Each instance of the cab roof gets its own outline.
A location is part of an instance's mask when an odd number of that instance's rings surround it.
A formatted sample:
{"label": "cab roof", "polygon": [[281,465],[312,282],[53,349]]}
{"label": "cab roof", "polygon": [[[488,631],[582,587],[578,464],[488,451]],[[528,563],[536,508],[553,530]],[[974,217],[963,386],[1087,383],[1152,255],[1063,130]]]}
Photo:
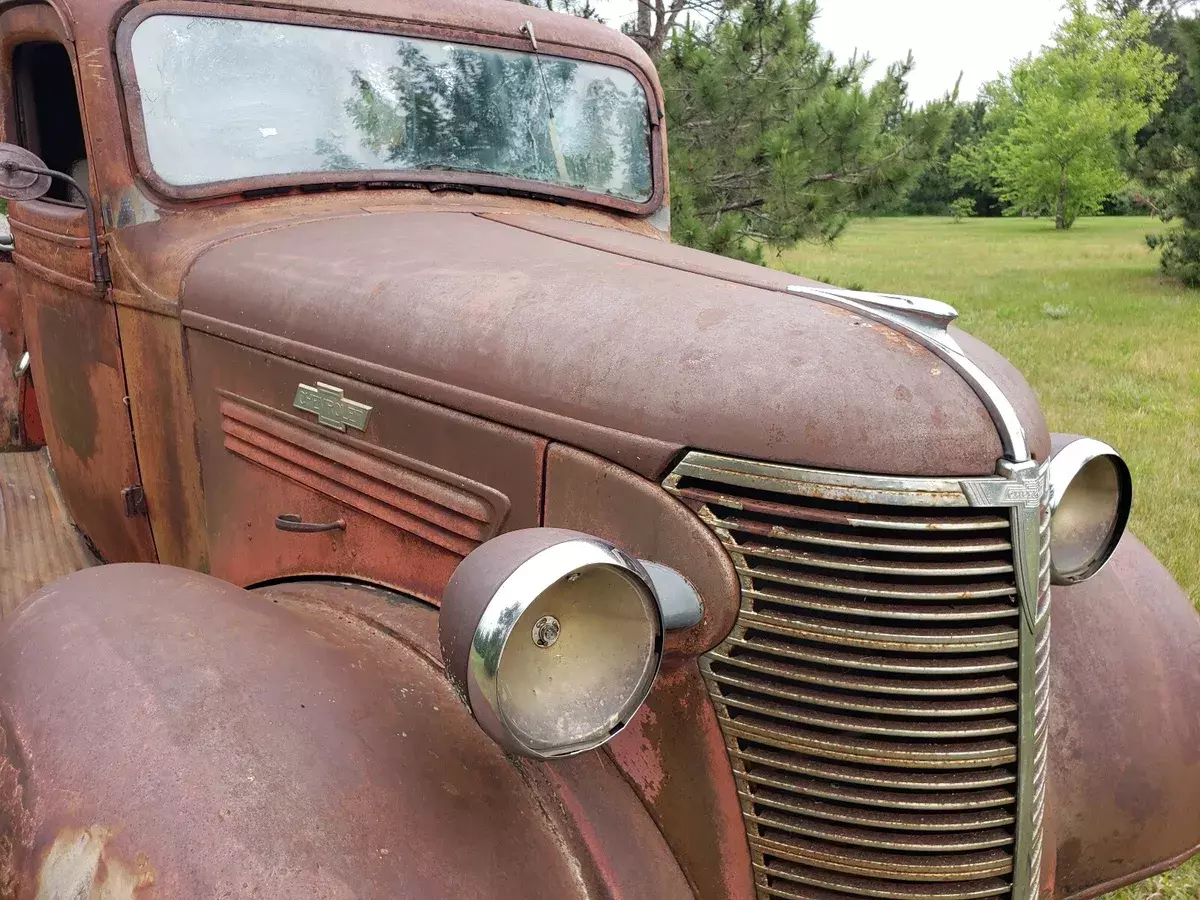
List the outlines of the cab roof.
{"label": "cab roof", "polygon": [[0,10],[33,2],[48,2],[70,26],[86,20],[107,19],[109,29],[132,8],[156,7],[165,12],[186,12],[202,15],[206,9],[235,17],[237,8],[277,9],[285,20],[289,11],[311,15],[350,16],[416,26],[424,29],[502,37],[509,40],[522,37],[522,24],[532,22],[539,46],[549,52],[559,49],[608,54],[628,60],[644,71],[657,90],[657,78],[653,63],[638,44],[623,34],[600,23],[523,5],[513,0],[284,0],[280,2],[205,2],[201,0],[148,0],[130,5],[127,0],[0,0]]}

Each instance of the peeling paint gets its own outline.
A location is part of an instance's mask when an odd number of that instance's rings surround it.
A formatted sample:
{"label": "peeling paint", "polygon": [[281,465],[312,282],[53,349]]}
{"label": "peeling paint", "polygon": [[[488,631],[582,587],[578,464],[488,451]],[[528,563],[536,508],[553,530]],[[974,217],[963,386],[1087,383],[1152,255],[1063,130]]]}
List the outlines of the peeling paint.
{"label": "peeling paint", "polygon": [[14,900],[21,887],[21,871],[31,848],[34,825],[29,809],[32,803],[28,774],[28,766],[9,715],[0,708],[0,900]]}
{"label": "peeling paint", "polygon": [[47,854],[39,873],[36,900],[135,900],[139,889],[154,884],[154,876],[145,857],[139,857],[132,866],[106,852],[106,846],[113,834],[112,830],[103,826],[95,825],[85,829],[68,828],[61,831]]}
{"label": "peeling paint", "polygon": [[616,747],[610,744],[610,750],[623,768],[641,788],[650,803],[657,802],[666,778],[662,759],[647,732],[657,727],[657,716],[650,707],[643,706],[625,728],[625,739]]}

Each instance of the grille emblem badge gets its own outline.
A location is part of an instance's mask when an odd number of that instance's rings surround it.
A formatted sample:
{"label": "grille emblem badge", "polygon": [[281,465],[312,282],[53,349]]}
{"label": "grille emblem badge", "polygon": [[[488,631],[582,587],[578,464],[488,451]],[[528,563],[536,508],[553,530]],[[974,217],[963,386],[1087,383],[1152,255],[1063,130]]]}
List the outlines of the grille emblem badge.
{"label": "grille emblem badge", "polygon": [[1040,523],[1042,507],[1048,496],[1047,468],[1031,461],[1016,464],[1003,459],[997,467],[1001,478],[962,480],[960,485],[970,504],[976,507],[1008,507],[1013,510],[1012,535],[1014,570],[1019,597],[1024,613],[1023,619],[1030,632],[1034,632],[1039,622],[1037,612],[1041,590]]}
{"label": "grille emblem badge", "polygon": [[316,414],[318,423],[342,432],[346,431],[347,426],[364,432],[373,407],[345,398],[342,389],[317,381],[316,387],[301,383],[298,387],[294,401],[295,408]]}
{"label": "grille emblem badge", "polygon": [[1015,473],[1013,478],[1005,480],[994,479],[972,480],[962,480],[961,486],[971,505],[979,507],[1019,507],[1036,509],[1043,503],[1046,493],[1046,472],[1039,467],[1030,472]]}

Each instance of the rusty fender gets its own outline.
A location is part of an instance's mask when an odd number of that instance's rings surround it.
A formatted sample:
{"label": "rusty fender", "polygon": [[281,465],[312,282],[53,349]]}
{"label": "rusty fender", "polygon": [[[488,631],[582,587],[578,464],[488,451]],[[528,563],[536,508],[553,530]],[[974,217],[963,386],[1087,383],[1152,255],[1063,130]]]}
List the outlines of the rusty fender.
{"label": "rusty fender", "polygon": [[211,577],[164,566],[133,564],[94,568],[66,577],[34,595],[0,630],[0,900],[41,897],[174,898],[254,897],[263,900],[306,898],[493,898],[691,897],[691,892],[660,834],[610,759],[597,752],[554,765],[515,763],[482,734],[445,680],[437,650],[436,611],[422,603],[372,588],[315,582],[245,591]]}
{"label": "rusty fender", "polygon": [[1074,900],[1095,896],[1177,865],[1200,847],[1200,619],[1178,585],[1143,545],[1127,533],[1107,568],[1087,583],[1054,589],[1049,811],[1057,837],[1054,896]]}

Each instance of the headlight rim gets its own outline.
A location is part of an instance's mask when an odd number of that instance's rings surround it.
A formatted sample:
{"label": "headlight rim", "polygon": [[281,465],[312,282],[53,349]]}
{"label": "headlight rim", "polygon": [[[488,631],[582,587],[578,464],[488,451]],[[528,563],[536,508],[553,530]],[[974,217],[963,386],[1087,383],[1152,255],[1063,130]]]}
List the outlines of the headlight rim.
{"label": "headlight rim", "polygon": [[[652,690],[661,668],[666,631],[653,580],[640,561],[605,540],[580,533],[559,532],[563,537],[534,552],[500,580],[481,612],[469,644],[462,688],[475,719],[490,737],[507,750],[530,758],[546,760],[571,756],[601,747],[627,725]],[[506,719],[500,698],[500,666],[508,639],[525,613],[543,593],[571,573],[600,565],[616,569],[638,589],[654,629],[655,643],[651,664],[647,666],[633,694],[624,703],[619,724],[593,739],[574,743],[551,750],[531,746],[519,736]]]}
{"label": "headlight rim", "polygon": [[[1132,476],[1127,463],[1112,446],[1095,438],[1077,437],[1059,447],[1052,455],[1047,466],[1048,495],[1051,535],[1050,573],[1052,583],[1061,586],[1074,585],[1092,578],[1107,566],[1127,528],[1132,509],[1133,493]],[[1086,566],[1069,571],[1061,571],[1053,556],[1053,526],[1054,518],[1076,477],[1091,463],[1100,458],[1108,459],[1112,463],[1117,479],[1117,511],[1101,551],[1093,556]]]}

